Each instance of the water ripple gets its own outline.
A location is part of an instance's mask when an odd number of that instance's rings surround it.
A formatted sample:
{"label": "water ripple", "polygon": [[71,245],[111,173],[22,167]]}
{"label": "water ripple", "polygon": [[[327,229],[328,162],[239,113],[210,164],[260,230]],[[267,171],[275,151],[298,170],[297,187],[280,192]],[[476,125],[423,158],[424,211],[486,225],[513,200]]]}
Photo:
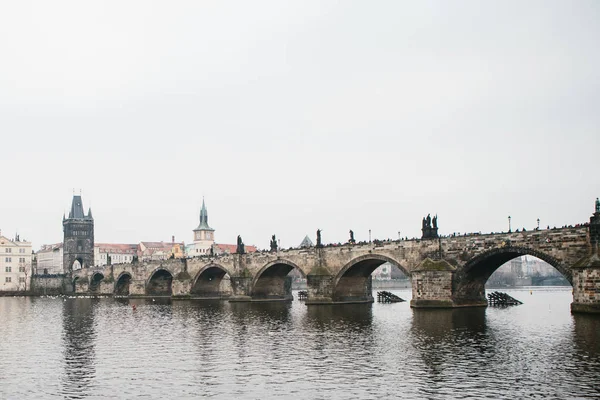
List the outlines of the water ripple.
{"label": "water ripple", "polygon": [[[569,311],[570,291],[546,290],[529,295],[522,306],[507,309],[411,310],[407,303],[310,307],[298,302],[266,304],[155,300],[0,298],[0,344],[1,398],[133,399],[152,398],[285,398],[296,397],[312,399],[419,398],[503,399],[524,398],[583,398],[600,396],[600,340],[600,319],[592,316],[572,316]],[[408,299],[411,293],[398,293]]]}

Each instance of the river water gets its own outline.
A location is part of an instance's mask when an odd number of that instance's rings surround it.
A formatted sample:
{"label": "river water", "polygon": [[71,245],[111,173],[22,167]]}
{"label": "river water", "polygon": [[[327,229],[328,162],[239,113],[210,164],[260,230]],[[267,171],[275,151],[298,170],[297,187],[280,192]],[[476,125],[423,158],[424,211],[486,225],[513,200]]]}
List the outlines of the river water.
{"label": "river water", "polygon": [[[570,314],[571,288],[529,288],[506,291],[525,304],[506,308],[479,308],[448,310],[412,310],[407,303],[308,307],[298,300],[291,303],[243,303],[155,300],[130,300],[82,298],[0,298],[0,399],[139,399],[189,399],[201,397],[249,399],[292,398],[312,399],[445,398],[600,398],[600,316]],[[410,299],[410,290],[393,291],[405,299]]]}

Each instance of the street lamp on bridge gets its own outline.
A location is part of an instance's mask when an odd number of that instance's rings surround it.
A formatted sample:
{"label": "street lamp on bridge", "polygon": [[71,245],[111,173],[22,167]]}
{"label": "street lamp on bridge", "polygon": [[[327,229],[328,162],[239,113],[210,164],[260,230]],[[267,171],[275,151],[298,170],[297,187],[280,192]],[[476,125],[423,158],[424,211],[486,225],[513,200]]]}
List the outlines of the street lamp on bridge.
{"label": "street lamp on bridge", "polygon": [[537,230],[541,229],[540,228],[540,220],[541,219],[537,218]]}
{"label": "street lamp on bridge", "polygon": [[511,217],[509,214],[508,219],[509,224],[509,228],[508,232],[511,233]]}

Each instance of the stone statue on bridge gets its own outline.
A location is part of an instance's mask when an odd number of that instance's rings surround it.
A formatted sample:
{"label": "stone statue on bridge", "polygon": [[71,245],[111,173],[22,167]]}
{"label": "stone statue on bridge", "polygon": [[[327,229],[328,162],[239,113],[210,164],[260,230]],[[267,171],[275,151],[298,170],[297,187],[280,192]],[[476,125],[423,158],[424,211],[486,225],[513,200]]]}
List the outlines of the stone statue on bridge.
{"label": "stone statue on bridge", "polygon": [[600,213],[600,200],[598,197],[596,200],[595,207],[595,211],[596,213]]}
{"label": "stone statue on bridge", "polygon": [[350,237],[349,242],[350,244],[354,244],[355,243],[354,234],[353,230],[349,230],[349,233]]}
{"label": "stone statue on bridge", "polygon": [[321,239],[321,231],[319,228],[316,233],[317,235],[317,240],[316,247],[318,248],[323,247],[323,245]]}
{"label": "stone statue on bridge", "polygon": [[237,246],[236,253],[241,254],[245,254],[245,248],[244,244],[240,235],[238,235],[237,240]]}
{"label": "stone statue on bridge", "polygon": [[[426,218],[424,216],[422,223],[422,239],[431,239],[438,238],[437,214],[434,216],[432,221],[431,215],[429,213]],[[431,225],[433,221],[433,226]]]}
{"label": "stone statue on bridge", "polygon": [[276,235],[272,235],[272,237],[270,243],[270,251],[273,252],[277,252],[278,248],[277,242]]}

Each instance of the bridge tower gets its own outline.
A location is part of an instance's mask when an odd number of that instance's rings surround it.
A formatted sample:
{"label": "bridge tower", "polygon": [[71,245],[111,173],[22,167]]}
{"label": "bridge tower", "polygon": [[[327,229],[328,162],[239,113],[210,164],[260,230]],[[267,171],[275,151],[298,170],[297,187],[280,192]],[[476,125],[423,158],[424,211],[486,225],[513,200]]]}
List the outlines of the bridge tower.
{"label": "bridge tower", "polygon": [[65,274],[72,275],[73,269],[77,269],[94,266],[94,222],[90,208],[87,215],[84,214],[82,199],[80,195],[73,195],[72,204],[68,217],[63,216],[63,230],[64,234],[63,247],[63,269]]}

